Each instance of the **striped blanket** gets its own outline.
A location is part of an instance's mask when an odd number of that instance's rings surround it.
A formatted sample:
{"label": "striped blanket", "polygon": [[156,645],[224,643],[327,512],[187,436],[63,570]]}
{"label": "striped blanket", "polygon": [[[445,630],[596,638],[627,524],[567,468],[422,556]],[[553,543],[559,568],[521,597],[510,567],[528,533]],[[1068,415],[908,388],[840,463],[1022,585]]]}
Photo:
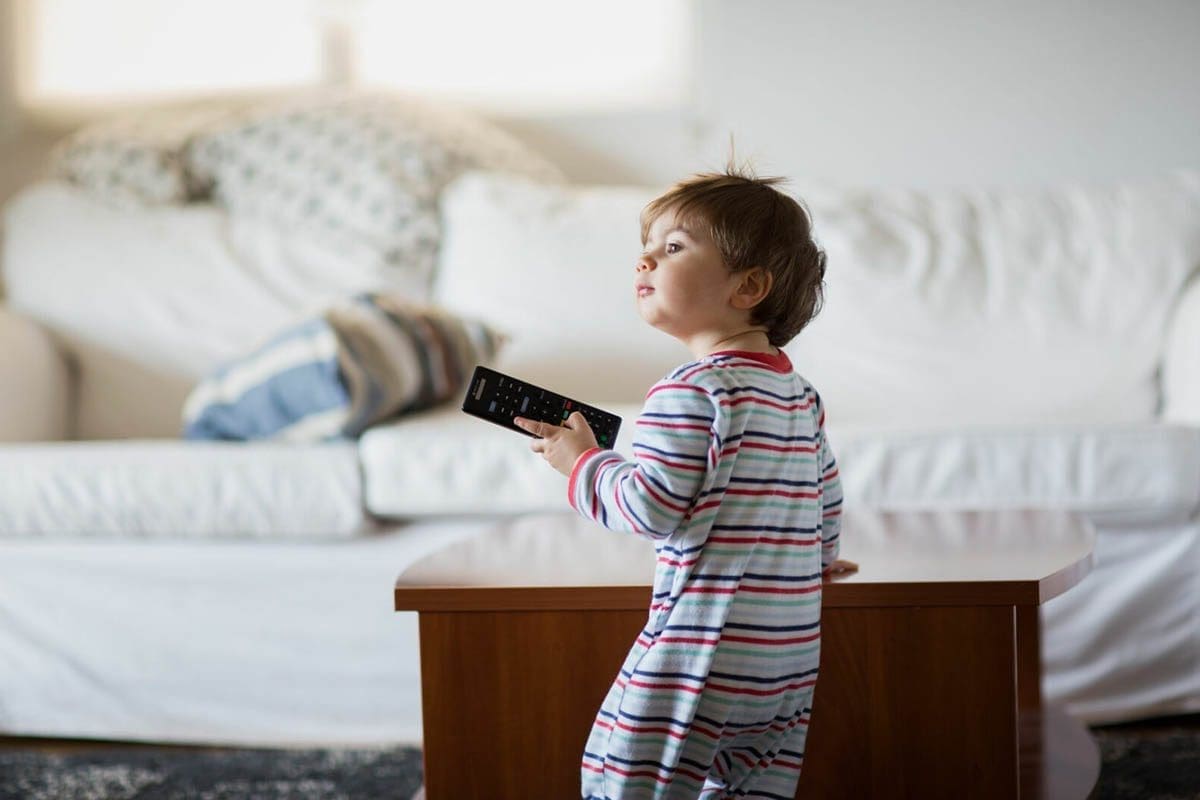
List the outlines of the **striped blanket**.
{"label": "striped blanket", "polygon": [[395,295],[363,293],[329,309],[324,315],[286,330],[246,357],[221,366],[192,391],[184,406],[184,436],[189,439],[247,440],[264,438],[300,441],[359,436],[368,426],[400,414],[433,406],[457,395],[475,364],[492,359],[500,340],[496,332],[481,322],[465,320],[437,307],[411,305]]}

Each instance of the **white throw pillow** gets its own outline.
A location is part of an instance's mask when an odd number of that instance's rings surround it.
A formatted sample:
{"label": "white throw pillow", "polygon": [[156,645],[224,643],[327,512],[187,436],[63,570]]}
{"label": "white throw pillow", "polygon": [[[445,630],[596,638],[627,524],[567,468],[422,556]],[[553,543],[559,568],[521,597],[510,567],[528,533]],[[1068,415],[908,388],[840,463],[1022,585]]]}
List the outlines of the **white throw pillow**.
{"label": "white throw pillow", "polygon": [[434,301],[463,315],[484,320],[510,337],[494,368],[586,402],[640,403],[652,384],[691,356],[680,343],[647,325],[636,312],[633,271],[641,249],[639,219],[641,208],[659,192],[649,187],[582,187],[549,186],[500,175],[472,172],[447,187],[442,202],[444,238],[433,290]]}

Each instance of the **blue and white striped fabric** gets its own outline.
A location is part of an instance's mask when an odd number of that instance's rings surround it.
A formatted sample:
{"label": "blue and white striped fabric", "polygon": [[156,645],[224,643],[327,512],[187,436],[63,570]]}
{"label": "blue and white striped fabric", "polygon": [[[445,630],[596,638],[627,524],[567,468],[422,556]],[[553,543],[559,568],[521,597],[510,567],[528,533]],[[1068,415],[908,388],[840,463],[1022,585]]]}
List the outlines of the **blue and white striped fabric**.
{"label": "blue and white striped fabric", "polygon": [[437,308],[410,306],[400,298],[366,293],[334,306],[322,316],[284,332],[248,356],[221,367],[193,390],[184,407],[184,437],[191,439],[245,440],[266,438],[293,441],[309,441],[359,435],[366,427],[390,416],[426,408],[449,399],[461,390],[474,364],[491,359],[500,338],[483,323],[463,320]]}

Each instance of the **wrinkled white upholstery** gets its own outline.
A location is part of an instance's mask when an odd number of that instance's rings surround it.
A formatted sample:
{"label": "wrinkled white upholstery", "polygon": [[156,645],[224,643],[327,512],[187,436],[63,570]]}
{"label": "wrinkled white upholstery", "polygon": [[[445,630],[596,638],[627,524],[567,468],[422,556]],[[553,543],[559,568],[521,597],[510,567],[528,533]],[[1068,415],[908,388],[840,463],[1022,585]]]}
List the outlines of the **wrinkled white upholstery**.
{"label": "wrinkled white upholstery", "polygon": [[1200,426],[1200,275],[1196,275],[1175,307],[1163,360],[1162,377],[1164,404],[1162,415],[1164,421],[1195,426]]}
{"label": "wrinkled white upholstery", "polygon": [[0,538],[67,539],[266,539],[287,540],[346,539],[374,529],[363,508],[355,444],[349,442],[298,447],[275,443],[191,442],[164,440],[129,440],[125,441],[29,443],[0,447]]}

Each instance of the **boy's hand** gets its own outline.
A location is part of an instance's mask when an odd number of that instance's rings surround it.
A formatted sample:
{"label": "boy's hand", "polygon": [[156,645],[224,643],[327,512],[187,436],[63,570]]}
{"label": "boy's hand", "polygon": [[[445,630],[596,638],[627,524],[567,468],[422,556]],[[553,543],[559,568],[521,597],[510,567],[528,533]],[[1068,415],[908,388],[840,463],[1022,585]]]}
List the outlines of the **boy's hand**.
{"label": "boy's hand", "polygon": [[569,477],[578,457],[588,450],[599,446],[582,412],[574,412],[566,419],[564,427],[519,417],[514,419],[514,423],[523,429],[541,437],[532,441],[530,446],[533,451],[541,454],[551,466],[564,475]]}
{"label": "boy's hand", "polygon": [[846,560],[839,559],[822,571],[822,577],[825,578],[852,573],[858,571],[858,567],[857,563]]}

